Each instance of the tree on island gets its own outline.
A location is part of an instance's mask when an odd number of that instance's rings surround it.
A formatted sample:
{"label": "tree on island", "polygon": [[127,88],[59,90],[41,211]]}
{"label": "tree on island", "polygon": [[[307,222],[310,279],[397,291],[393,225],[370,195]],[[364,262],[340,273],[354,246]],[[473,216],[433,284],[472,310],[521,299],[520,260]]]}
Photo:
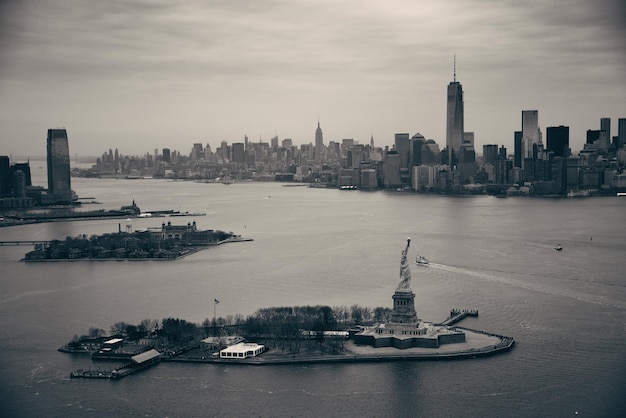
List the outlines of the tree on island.
{"label": "tree on island", "polygon": [[[110,336],[119,336],[129,341],[137,341],[142,338],[149,336],[166,338],[170,345],[181,347],[197,345],[198,342],[217,331],[217,336],[232,335],[242,336],[247,339],[264,343],[269,347],[296,353],[300,352],[304,343],[310,349],[323,346],[334,353],[343,350],[343,338],[339,335],[325,336],[324,331],[343,331],[355,325],[371,325],[375,322],[387,322],[392,310],[383,306],[372,309],[354,304],[350,308],[346,306],[332,307],[325,305],[263,308],[246,317],[240,314],[212,319],[206,318],[200,325],[182,319],[169,317],[162,320],[145,319],[136,325],[121,321],[113,324],[110,328]],[[84,346],[83,342],[97,338],[105,337],[105,331],[100,328],[90,327],[88,335],[76,336],[67,344],[68,348],[79,350]]]}

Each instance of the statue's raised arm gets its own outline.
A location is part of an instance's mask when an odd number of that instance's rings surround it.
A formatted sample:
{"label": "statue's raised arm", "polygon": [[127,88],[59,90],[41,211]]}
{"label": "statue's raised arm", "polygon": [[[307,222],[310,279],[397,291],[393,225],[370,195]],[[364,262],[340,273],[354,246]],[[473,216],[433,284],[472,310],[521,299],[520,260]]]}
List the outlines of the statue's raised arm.
{"label": "statue's raised arm", "polygon": [[407,238],[407,243],[405,248],[402,252],[401,264],[400,269],[400,282],[396,290],[410,290],[411,272],[407,256],[410,243],[410,238]]}

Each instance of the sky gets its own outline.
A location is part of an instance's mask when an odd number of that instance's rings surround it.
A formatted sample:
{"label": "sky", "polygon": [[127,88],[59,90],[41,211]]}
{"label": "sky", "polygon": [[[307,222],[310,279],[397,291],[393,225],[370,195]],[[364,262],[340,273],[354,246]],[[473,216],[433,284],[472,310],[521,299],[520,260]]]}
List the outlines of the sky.
{"label": "sky", "polygon": [[521,130],[521,110],[537,110],[545,144],[546,126],[569,125],[571,148],[576,151],[583,147],[587,129],[600,129],[600,117],[612,118],[612,136],[617,135],[617,118],[626,118],[626,0],[435,0],[182,0],[18,0],[0,0],[0,155],[45,156],[47,128],[66,127],[72,155],[100,155],[111,147],[126,155],[139,155],[166,147],[189,154],[193,143],[210,144],[214,150],[221,142],[268,141],[274,136],[292,139],[295,145],[314,142],[318,119],[326,142],[351,138],[368,144],[372,135],[376,146],[393,145],[395,133],[419,133],[445,147],[447,85],[453,78],[455,54],[457,80],[463,84],[465,107],[465,131],[474,132],[477,154],[485,144],[504,145],[512,154],[514,131]]}

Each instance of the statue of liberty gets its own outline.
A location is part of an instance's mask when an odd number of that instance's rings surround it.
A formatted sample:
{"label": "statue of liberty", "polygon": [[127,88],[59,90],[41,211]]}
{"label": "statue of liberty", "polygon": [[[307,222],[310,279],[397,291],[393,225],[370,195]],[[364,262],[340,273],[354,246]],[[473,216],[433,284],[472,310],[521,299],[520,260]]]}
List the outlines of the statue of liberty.
{"label": "statue of liberty", "polygon": [[407,255],[410,244],[411,239],[407,237],[407,243],[405,248],[402,252],[401,264],[400,269],[400,282],[397,287],[396,291],[410,291],[411,272],[408,260],[407,259]]}

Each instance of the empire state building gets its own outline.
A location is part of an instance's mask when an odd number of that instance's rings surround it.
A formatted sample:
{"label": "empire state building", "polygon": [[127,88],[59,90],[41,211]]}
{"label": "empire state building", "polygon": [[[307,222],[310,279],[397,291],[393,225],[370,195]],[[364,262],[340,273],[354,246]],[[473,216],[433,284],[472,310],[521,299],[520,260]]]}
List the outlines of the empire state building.
{"label": "empire state building", "polygon": [[319,118],[318,121],[318,125],[315,134],[315,159],[319,161],[321,161],[322,160],[324,147],[323,140],[323,136],[322,131],[320,125]]}
{"label": "empire state building", "polygon": [[446,146],[448,150],[448,163],[452,167],[452,153],[459,154],[463,142],[464,128],[464,109],[462,85],[456,79],[456,63],[454,66],[454,77],[453,82],[449,83],[447,90],[447,116],[446,139]]}

